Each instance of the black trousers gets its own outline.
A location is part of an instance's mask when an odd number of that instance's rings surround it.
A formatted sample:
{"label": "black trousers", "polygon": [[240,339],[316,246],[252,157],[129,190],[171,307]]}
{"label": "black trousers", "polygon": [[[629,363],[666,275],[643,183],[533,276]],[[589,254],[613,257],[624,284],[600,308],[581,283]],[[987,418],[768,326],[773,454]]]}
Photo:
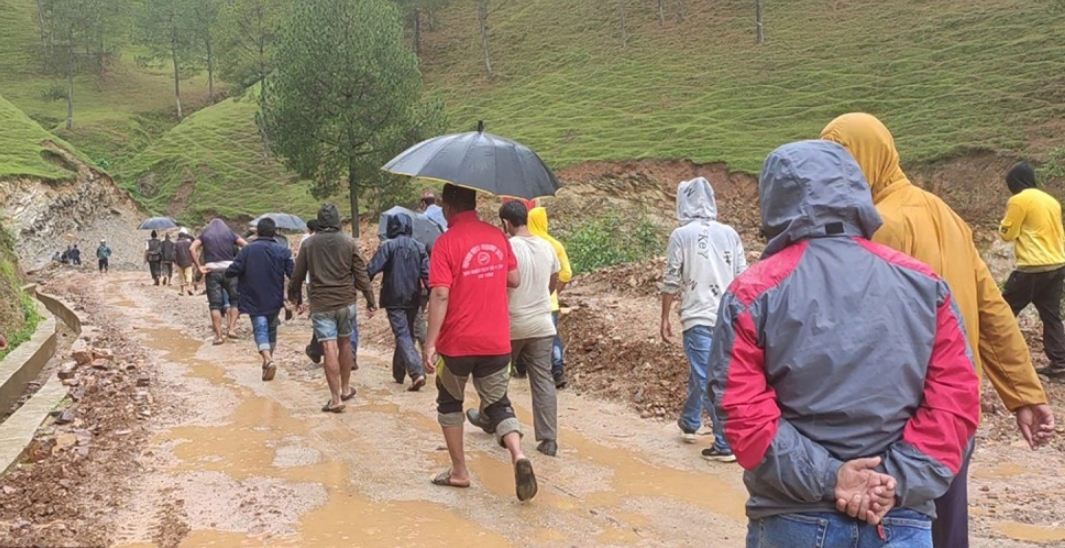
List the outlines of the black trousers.
{"label": "black trousers", "polygon": [[1008,279],[1004,287],[1003,296],[1016,316],[1031,303],[1036,307],[1043,325],[1043,336],[1044,350],[1052,369],[1065,369],[1065,328],[1062,321],[1061,302],[1065,285],[1065,267],[1045,272],[1030,272],[1014,271]]}

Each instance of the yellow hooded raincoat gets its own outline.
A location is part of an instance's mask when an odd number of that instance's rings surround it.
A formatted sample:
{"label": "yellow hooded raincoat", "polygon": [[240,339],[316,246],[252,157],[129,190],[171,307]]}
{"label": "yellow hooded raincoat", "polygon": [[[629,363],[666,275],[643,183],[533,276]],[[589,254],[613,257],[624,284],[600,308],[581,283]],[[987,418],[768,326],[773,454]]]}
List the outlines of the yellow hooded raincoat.
{"label": "yellow hooded raincoat", "polygon": [[869,183],[875,204],[884,224],[874,236],[875,241],[905,253],[927,264],[947,281],[963,317],[968,337],[979,372],[985,373],[1007,407],[1012,411],[1023,406],[1047,403],[1047,398],[1032,364],[1030,354],[1017,322],[974,244],[970,227],[940,198],[912,184],[902,170],[893,137],[887,128],[876,118],[867,114],[851,113],[833,120],[822,132],[821,138],[839,143],[850,151],[862,169]]}
{"label": "yellow hooded raincoat", "polygon": [[[544,239],[550,243],[554,250],[561,266],[561,269],[558,276],[560,283],[569,283],[572,278],[572,268],[565,249],[563,245],[549,234],[548,229],[548,218],[546,209],[543,207],[537,207],[529,210],[528,221],[528,227],[530,232],[534,235]],[[552,311],[558,311],[560,307],[557,292],[553,292],[551,296],[552,307]]]}

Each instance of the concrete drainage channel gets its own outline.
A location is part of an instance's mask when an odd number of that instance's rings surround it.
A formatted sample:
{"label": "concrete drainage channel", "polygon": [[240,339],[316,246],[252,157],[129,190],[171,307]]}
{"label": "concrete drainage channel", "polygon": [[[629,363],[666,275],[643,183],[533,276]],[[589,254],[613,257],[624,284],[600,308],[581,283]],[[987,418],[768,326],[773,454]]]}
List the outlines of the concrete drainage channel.
{"label": "concrete drainage channel", "polygon": [[[26,290],[36,295],[41,319],[32,338],[7,355],[0,364],[0,409],[7,411],[16,405],[58,351],[67,351],[59,347],[62,343],[60,334],[64,326],[73,332],[74,345],[85,345],[79,339],[82,329],[82,320],[68,305],[56,297],[36,291],[36,286],[27,286]],[[50,375],[46,381],[16,410],[0,423],[0,473],[5,472],[19,460],[34,437],[36,431],[69,392],[59,375]]]}

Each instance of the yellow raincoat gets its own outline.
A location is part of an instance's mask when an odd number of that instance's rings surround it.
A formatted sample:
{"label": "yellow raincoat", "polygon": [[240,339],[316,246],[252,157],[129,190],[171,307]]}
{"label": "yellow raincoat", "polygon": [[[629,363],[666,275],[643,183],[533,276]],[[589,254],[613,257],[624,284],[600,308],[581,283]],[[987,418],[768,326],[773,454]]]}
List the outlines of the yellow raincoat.
{"label": "yellow raincoat", "polygon": [[850,151],[862,169],[870,185],[875,205],[885,223],[874,236],[875,241],[905,253],[925,263],[946,280],[963,317],[970,345],[974,350],[978,371],[986,375],[1010,411],[1024,406],[1047,403],[1047,398],[1032,364],[1030,354],[1016,320],[973,242],[971,229],[955,212],[938,197],[912,184],[900,167],[899,156],[891,133],[879,120],[869,114],[851,113],[833,120],[822,132],[821,138],[839,143]]}
{"label": "yellow raincoat", "polygon": [[[572,278],[572,268],[565,249],[563,245],[549,234],[548,229],[548,218],[546,209],[543,207],[536,207],[529,211],[528,220],[528,227],[530,232],[534,235],[544,239],[550,243],[554,250],[561,266],[558,278],[560,283],[569,283]],[[558,311],[560,307],[558,298],[557,291],[552,293],[551,297],[552,305],[552,311]]]}

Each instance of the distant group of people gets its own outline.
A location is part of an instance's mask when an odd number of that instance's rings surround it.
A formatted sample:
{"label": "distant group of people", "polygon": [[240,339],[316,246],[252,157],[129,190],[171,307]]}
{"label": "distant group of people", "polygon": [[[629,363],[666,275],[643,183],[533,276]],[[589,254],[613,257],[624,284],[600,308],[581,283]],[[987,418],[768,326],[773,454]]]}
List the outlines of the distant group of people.
{"label": "distant group of people", "polygon": [[1033,449],[1045,444],[1054,433],[1055,421],[1015,316],[1033,302],[1043,322],[1049,377],[1065,377],[1065,336],[1060,315],[1065,255],[1060,203],[1037,187],[1033,168],[1020,163],[1005,177],[1012,196],[1000,229],[1003,239],[1015,242],[1018,266],[1001,293],[973,243],[971,229],[940,198],[911,184],[903,171],[890,131],[872,115],[855,113],[832,120],[818,140],[783,145],[768,156],[759,179],[762,231],[769,241],[760,261],[748,269],[742,244],[734,229],[718,222],[712,187],[701,178],[679,184],[677,195],[678,228],[670,238],[662,291],[661,337],[672,339],[671,312],[677,300],[690,369],[689,394],[678,423],[685,441],[694,441],[704,413],[712,419],[714,442],[702,455],[710,460],[739,462],[746,470],[748,547],[815,545],[967,547],[968,543],[967,471],[980,414],[979,375],[984,371],[1007,407],[1015,413],[1021,433]]}

